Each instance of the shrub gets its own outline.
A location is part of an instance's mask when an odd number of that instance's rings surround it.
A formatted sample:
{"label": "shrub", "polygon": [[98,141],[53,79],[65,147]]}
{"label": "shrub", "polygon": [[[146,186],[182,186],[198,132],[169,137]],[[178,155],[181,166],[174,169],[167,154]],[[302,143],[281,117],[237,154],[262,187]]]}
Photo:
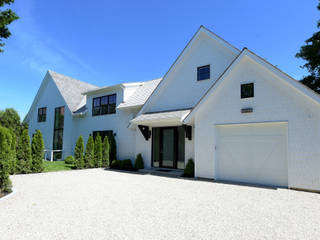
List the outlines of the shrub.
{"label": "shrub", "polygon": [[38,129],[34,135],[33,134],[31,146],[32,160],[31,171],[37,173],[42,172],[44,169],[44,165],[43,161],[44,157],[44,143],[41,131],[39,130]]}
{"label": "shrub", "polygon": [[71,155],[70,155],[66,158],[65,159],[65,164],[71,165],[75,165],[75,158]]}
{"label": "shrub", "polygon": [[83,158],[84,150],[84,146],[83,137],[80,135],[76,143],[75,149],[74,152],[75,158],[74,156],[75,164],[75,168],[80,169],[84,168],[84,156]]}
{"label": "shrub", "polygon": [[11,192],[12,185],[9,176],[9,172],[10,170],[8,157],[12,154],[11,150],[12,148],[11,143],[12,145],[12,135],[11,135],[9,130],[6,128],[0,126],[0,192]]}
{"label": "shrub", "polygon": [[109,140],[107,136],[104,137],[104,138],[102,150],[102,166],[105,167],[109,167],[110,163],[109,159],[110,149]]}
{"label": "shrub", "polygon": [[194,177],[194,161],[190,158],[188,161],[186,166],[184,170],[183,176],[186,177]]}
{"label": "shrub", "polygon": [[20,124],[20,117],[16,110],[12,108],[8,108],[3,111],[0,111],[0,125],[4,127],[13,131],[16,136],[18,136],[20,132],[21,127]]}
{"label": "shrub", "polygon": [[133,167],[137,170],[142,169],[144,169],[144,164],[143,159],[141,154],[139,153],[136,158],[135,162],[135,166]]}
{"label": "shrub", "polygon": [[121,169],[121,161],[119,160],[113,160],[111,163],[110,168],[115,169]]}
{"label": "shrub", "polygon": [[26,129],[23,129],[22,133],[18,140],[17,155],[17,173],[30,173],[31,171],[32,160],[30,142],[30,138],[28,134],[28,128],[24,128]]}
{"label": "shrub", "polygon": [[120,169],[125,170],[130,170],[128,171],[134,170],[132,163],[130,159],[126,159],[121,161],[120,162]]}
{"label": "shrub", "polygon": [[93,168],[94,166],[94,141],[92,135],[90,135],[87,142],[86,146],[86,150],[84,158],[85,166],[85,168]]}
{"label": "shrub", "polygon": [[16,154],[17,139],[16,135],[15,135],[13,130],[9,129],[12,137],[11,149],[11,153],[9,157],[9,173],[11,174],[15,174],[16,172],[16,161],[17,163]]}
{"label": "shrub", "polygon": [[115,138],[113,134],[111,134],[109,138],[110,152],[109,157],[110,161],[116,160],[117,158],[117,148]]}
{"label": "shrub", "polygon": [[94,147],[94,163],[95,167],[102,167],[102,140],[100,135],[98,134],[96,137]]}

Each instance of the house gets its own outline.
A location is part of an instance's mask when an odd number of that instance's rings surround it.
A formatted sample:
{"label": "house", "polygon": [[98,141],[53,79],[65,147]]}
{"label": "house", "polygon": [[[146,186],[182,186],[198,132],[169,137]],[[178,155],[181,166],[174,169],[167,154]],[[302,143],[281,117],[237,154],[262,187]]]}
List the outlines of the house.
{"label": "house", "polygon": [[184,169],[187,159],[192,158],[195,162],[195,176],[203,178],[278,186],[320,191],[320,149],[317,145],[320,141],[320,96],[246,48],[239,50],[206,28],[201,26],[162,79],[158,79],[145,82],[125,83],[101,88],[49,71],[45,77],[35,99],[25,120],[30,125],[30,134],[39,128],[43,133],[47,149],[62,150],[62,157],[72,154],[76,140],[80,134],[86,139],[92,133],[94,137],[99,132],[102,136],[114,134],[118,147],[118,159],[129,158],[134,159],[137,153],[142,153],[146,167]]}

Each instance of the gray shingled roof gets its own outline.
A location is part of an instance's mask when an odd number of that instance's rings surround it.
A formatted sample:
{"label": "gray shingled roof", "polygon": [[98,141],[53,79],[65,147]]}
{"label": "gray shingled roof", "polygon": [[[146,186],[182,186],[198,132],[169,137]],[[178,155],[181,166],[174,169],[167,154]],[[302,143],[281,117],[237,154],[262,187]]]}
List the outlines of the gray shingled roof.
{"label": "gray shingled roof", "polygon": [[150,122],[160,120],[173,120],[182,121],[184,116],[185,116],[190,113],[191,109],[182,109],[178,110],[173,110],[169,111],[157,112],[145,113],[138,116],[132,120],[130,121],[133,123],[146,122]]}
{"label": "gray shingled roof", "polygon": [[143,105],[162,79],[160,78],[158,79],[156,79],[144,82],[140,87],[138,87],[136,91],[129,97],[127,101],[120,104],[119,104],[118,108],[123,108],[139,106]]}
{"label": "gray shingled roof", "polygon": [[88,83],[86,83],[78,80],[49,70],[49,73],[56,84],[61,94],[69,108],[72,112],[74,112],[82,108],[86,103],[86,96],[82,95],[82,93],[96,88],[98,87]]}

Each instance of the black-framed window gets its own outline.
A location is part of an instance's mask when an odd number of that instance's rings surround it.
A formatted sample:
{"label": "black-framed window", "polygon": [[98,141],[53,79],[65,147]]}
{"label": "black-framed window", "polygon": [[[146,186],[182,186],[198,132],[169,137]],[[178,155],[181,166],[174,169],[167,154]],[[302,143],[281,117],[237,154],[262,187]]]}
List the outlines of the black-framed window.
{"label": "black-framed window", "polygon": [[101,136],[102,141],[104,140],[105,136],[108,136],[109,140],[112,134],[113,136],[113,131],[111,130],[105,130],[103,131],[93,131],[93,139],[95,140],[98,134]]}
{"label": "black-framed window", "polygon": [[210,79],[210,65],[207,65],[199,67],[197,69],[197,80],[199,81],[203,80]]}
{"label": "black-framed window", "polygon": [[45,122],[46,120],[46,109],[48,108],[44,107],[42,108],[38,108],[38,122]]}
{"label": "black-framed window", "polygon": [[249,83],[245,84],[241,84],[241,98],[250,98],[254,97],[254,83]]}
{"label": "black-framed window", "polygon": [[95,116],[99,115],[112,114],[116,113],[116,94],[111,94],[113,95],[109,95],[100,97],[93,98],[92,107],[92,115]]}
{"label": "black-framed window", "polygon": [[[64,120],[64,114],[65,108],[63,107],[57,107],[56,109],[55,107],[54,120],[54,125],[53,144],[53,150],[62,150],[63,148],[63,138]],[[63,158],[62,157],[62,153],[60,152],[55,152],[54,155],[54,160]]]}

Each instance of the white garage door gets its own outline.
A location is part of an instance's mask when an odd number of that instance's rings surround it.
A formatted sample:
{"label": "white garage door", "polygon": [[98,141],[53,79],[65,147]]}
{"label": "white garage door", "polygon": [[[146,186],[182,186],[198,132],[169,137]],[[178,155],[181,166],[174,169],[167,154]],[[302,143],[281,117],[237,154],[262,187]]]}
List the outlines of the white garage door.
{"label": "white garage door", "polygon": [[250,183],[262,184],[278,186],[288,186],[287,147],[287,123],[256,123],[254,124],[243,124],[221,125],[216,126],[217,134],[216,159],[216,175],[218,180],[225,180]]}

